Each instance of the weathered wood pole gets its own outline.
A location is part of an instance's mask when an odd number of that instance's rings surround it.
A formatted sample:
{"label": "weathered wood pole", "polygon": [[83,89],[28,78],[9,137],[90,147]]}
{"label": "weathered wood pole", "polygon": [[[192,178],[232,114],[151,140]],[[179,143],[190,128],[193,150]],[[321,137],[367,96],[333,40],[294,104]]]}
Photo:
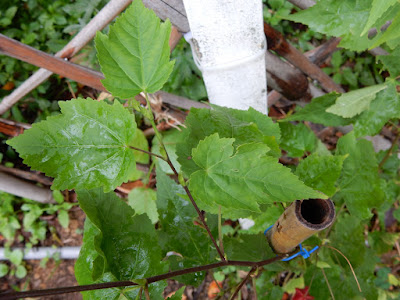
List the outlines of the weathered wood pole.
{"label": "weathered wood pole", "polygon": [[292,203],[284,212],[270,230],[266,234],[268,242],[275,253],[282,254],[286,254],[292,251],[302,242],[314,234],[328,227],[333,223],[335,215],[335,210],[334,205],[330,199],[326,200],[320,199],[309,199],[307,200],[298,200]]}

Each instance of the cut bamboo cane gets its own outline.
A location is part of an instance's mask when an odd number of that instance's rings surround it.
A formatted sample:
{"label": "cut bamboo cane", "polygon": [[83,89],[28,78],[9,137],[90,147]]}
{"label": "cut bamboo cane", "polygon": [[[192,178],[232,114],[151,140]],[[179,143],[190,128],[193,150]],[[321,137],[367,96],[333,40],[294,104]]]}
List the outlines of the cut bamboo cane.
{"label": "cut bamboo cane", "polygon": [[273,226],[267,233],[267,239],[274,252],[278,254],[286,254],[291,252],[302,242],[314,234],[328,227],[333,223],[335,215],[335,210],[334,205],[330,199],[326,200],[320,199],[309,199],[307,200],[298,200],[292,203],[284,212]]}

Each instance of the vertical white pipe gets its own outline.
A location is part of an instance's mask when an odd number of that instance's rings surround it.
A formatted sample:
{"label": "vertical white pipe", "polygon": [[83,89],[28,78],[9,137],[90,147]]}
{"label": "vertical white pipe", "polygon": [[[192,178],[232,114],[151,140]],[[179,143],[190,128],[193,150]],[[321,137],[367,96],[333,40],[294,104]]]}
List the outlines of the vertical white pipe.
{"label": "vertical white pipe", "polygon": [[265,62],[266,42],[263,27],[262,0],[183,0],[185,7],[192,35],[191,44],[194,58],[202,72],[210,102],[214,104],[240,109],[247,109],[251,106],[263,113],[267,113],[267,92]]}

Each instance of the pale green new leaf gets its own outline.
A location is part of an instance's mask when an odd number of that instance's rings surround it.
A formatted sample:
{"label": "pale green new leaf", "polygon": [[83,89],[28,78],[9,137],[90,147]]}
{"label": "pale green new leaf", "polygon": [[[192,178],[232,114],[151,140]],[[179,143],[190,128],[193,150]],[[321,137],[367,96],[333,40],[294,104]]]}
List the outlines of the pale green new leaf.
{"label": "pale green new leaf", "polygon": [[371,217],[371,208],[377,208],[384,202],[384,193],[382,190],[378,173],[378,165],[372,143],[364,139],[356,140],[353,130],[338,140],[337,147],[337,153],[340,155],[348,155],[343,164],[343,168],[342,173],[338,181],[339,188],[338,197],[344,199],[346,205],[351,214],[361,219]]}
{"label": "pale green new leaf", "polygon": [[326,194],[326,195],[331,196],[336,192],[335,184],[340,175],[342,168],[343,162],[346,156],[321,156],[317,154],[312,154],[305,159],[300,162],[296,170],[296,175],[307,185]]}
{"label": "pale green new leaf", "polygon": [[233,145],[234,139],[220,138],[218,134],[213,134],[199,143],[197,148],[192,150],[192,158],[197,168],[190,177],[189,186],[200,206],[214,206],[219,205],[234,209],[245,209],[255,211],[260,211],[259,204],[271,204],[275,202],[291,202],[297,199],[320,198],[327,198],[324,194],[315,191],[305,185],[287,168],[278,163],[276,158],[265,155],[268,150],[267,146],[261,143],[252,143],[239,146],[235,154]]}
{"label": "pale green new leaf", "polygon": [[399,11],[392,21],[391,25],[388,28],[383,34],[370,48],[373,48],[378,46],[383,43],[398,39],[400,36],[400,11]]}
{"label": "pale green new leaf", "polygon": [[340,94],[333,92],[317,98],[312,99],[311,103],[307,104],[305,107],[300,109],[293,114],[286,118],[282,120],[282,122],[289,121],[308,121],[319,124],[322,124],[326,126],[342,126],[350,124],[351,119],[346,119],[342,117],[335,114],[330,113],[326,111],[329,107],[333,105]]}
{"label": "pale green new leaf", "polygon": [[366,34],[368,31],[383,14],[392,6],[398,2],[398,0],[384,0],[386,1],[378,0],[373,0],[371,8],[369,14],[368,20],[361,34],[362,35]]}
{"label": "pale green new leaf", "polygon": [[172,71],[174,63],[169,61],[170,51],[168,43],[171,30],[171,25],[169,20],[162,24],[154,12],[144,7],[141,1],[135,0],[132,4],[117,20],[115,24],[111,27],[108,35],[98,32],[95,39],[100,65],[105,78],[102,82],[105,87],[115,96],[123,98],[131,98],[141,92],[153,93],[161,89]]}
{"label": "pale green new leaf", "polygon": [[336,101],[336,103],[327,109],[326,108],[326,112],[332,113],[346,118],[350,118],[355,116],[361,113],[369,108],[371,101],[375,99],[377,93],[386,88],[387,88],[387,84],[380,84],[352,91],[341,95]]}
{"label": "pale green new leaf", "polygon": [[133,151],[128,147],[135,134],[136,126],[134,117],[117,101],[112,105],[90,99],[79,98],[64,102],[59,102],[62,114],[50,118],[34,125],[22,134],[6,142],[16,149],[27,165],[48,175],[55,178],[52,188],[60,190],[69,189],[93,188],[103,186],[105,191],[110,191],[128,179],[135,170],[135,160]]}
{"label": "pale green new leaf", "polygon": [[372,101],[369,108],[358,116],[355,120],[354,125],[354,132],[356,137],[371,135],[372,136],[378,134],[381,130],[384,125],[391,119],[400,118],[400,99],[398,94],[396,90],[396,83],[389,83],[387,88],[377,93],[376,99]]}
{"label": "pale green new leaf", "polygon": [[128,204],[134,209],[137,214],[145,214],[149,217],[154,225],[158,220],[158,215],[156,203],[157,196],[155,191],[153,189],[141,187],[132,189],[128,196]]}

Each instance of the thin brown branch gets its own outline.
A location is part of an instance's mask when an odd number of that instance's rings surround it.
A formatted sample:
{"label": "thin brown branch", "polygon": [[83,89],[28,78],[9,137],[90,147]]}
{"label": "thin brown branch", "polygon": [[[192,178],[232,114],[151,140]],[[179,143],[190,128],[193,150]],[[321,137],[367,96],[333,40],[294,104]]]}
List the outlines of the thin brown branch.
{"label": "thin brown branch", "polygon": [[[131,281],[120,281],[118,282],[111,282],[77,286],[73,286],[58,288],[39,290],[21,292],[5,293],[0,294],[0,298],[3,300],[9,300],[21,298],[35,297],[39,297],[86,291],[110,288],[134,286],[139,285]],[[217,263],[184,269],[171,272],[147,278],[147,283],[149,284],[163,280],[186,274],[204,271],[225,266],[248,266],[258,268],[272,263],[282,259],[286,255],[280,255],[269,259],[257,262],[245,261],[222,261]]]}
{"label": "thin brown branch", "polygon": [[[184,189],[189,198],[197,213],[202,223],[213,243],[222,261],[226,261],[225,257],[212,234],[206,222],[202,213],[198,207],[190,191],[187,186],[184,186]],[[167,162],[176,176],[178,177],[179,175],[172,163],[167,152]]]}
{"label": "thin brown branch", "polygon": [[144,288],[146,300],[151,300],[149,293],[149,290],[148,285],[146,282],[145,288]]}
{"label": "thin brown branch", "polygon": [[163,157],[157,154],[141,149],[133,146],[129,146],[129,148],[130,148],[137,151],[145,153],[149,155],[154,156],[163,160],[165,161],[167,160]]}
{"label": "thin brown branch", "polygon": [[258,269],[257,268],[255,265],[247,274],[245,278],[242,281],[236,288],[234,292],[230,298],[230,300],[233,300],[237,295],[243,286],[254,272]]}

